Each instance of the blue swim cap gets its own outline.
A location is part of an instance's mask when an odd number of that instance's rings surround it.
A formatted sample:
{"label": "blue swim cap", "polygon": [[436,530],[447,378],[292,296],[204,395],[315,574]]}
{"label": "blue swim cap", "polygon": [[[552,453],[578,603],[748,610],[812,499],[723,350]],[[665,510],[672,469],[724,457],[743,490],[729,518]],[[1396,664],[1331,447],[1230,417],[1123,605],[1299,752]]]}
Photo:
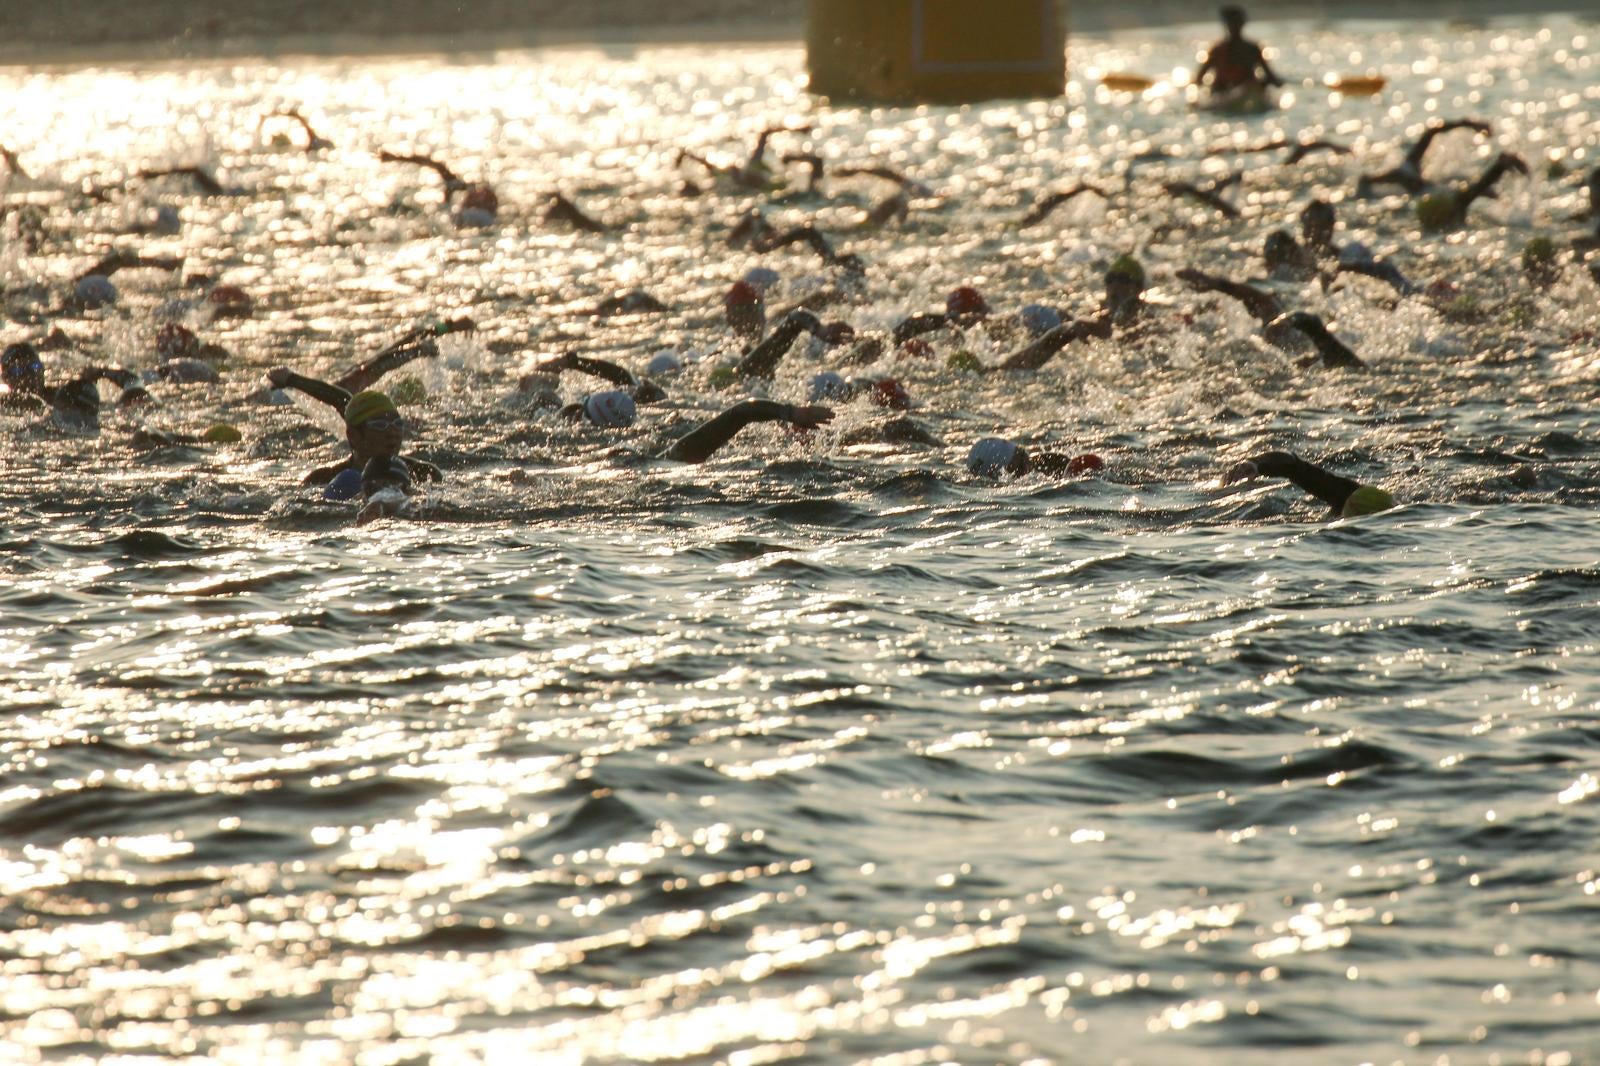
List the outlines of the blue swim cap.
{"label": "blue swim cap", "polygon": [[1006,439],[990,437],[981,439],[974,444],[969,452],[966,463],[968,471],[976,475],[994,477],[1006,472],[1017,458],[1019,450],[1016,445]]}
{"label": "blue swim cap", "polygon": [[349,500],[354,498],[360,493],[362,485],[362,471],[347,467],[339,472],[324,488],[324,498],[330,500]]}
{"label": "blue swim cap", "polygon": [[1023,307],[1018,314],[1021,323],[1030,335],[1037,337],[1062,324],[1062,317],[1059,311],[1049,306],[1038,304],[1030,304]]}

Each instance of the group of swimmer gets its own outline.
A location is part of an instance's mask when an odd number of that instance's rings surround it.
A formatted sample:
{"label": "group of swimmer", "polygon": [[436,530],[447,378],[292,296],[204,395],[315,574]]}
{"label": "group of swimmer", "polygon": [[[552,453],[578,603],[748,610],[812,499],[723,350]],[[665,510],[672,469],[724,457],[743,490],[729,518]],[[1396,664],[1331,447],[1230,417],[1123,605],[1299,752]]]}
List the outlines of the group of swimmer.
{"label": "group of swimmer", "polygon": [[[732,227],[729,243],[765,252],[799,244],[812,249],[837,282],[769,316],[765,301],[778,276],[758,267],[730,287],[723,301],[723,320],[740,354],[710,370],[707,386],[763,388],[803,336],[833,363],[811,377],[806,404],[755,397],[734,403],[650,453],[667,461],[702,463],[753,423],[780,423],[803,435],[834,420],[833,404],[864,396],[890,416],[852,438],[935,446],[939,440],[910,417],[910,394],[895,377],[846,375],[875,364],[888,352],[929,354],[931,336],[953,342],[949,368],[977,374],[1035,371],[1078,341],[1136,337],[1161,327],[1146,299],[1147,273],[1134,254],[1120,254],[1106,267],[1099,309],[1079,317],[1035,303],[1011,315],[996,314],[979,291],[966,285],[949,293],[943,310],[909,315],[884,334],[860,334],[845,320],[825,321],[817,313],[858,296],[867,266],[810,225],[776,231],[754,210]],[[469,319],[452,319],[409,331],[333,382],[279,366],[265,376],[275,395],[294,389],[341,416],[349,454],[306,475],[331,500],[361,500],[360,522],[406,512],[417,483],[443,479],[438,466],[404,454],[408,424],[393,396],[374,387],[385,375],[438,354],[440,337],[476,329]],[[177,321],[168,321],[154,338],[162,368],[146,375],[115,367],[90,366],[60,385],[47,385],[43,353],[72,345],[57,328],[39,342],[12,342],[0,356],[0,413],[50,415],[60,426],[97,428],[102,380],[121,387],[121,408],[153,403],[149,383],[215,381],[214,349]],[[571,353],[543,360],[517,386],[522,401],[562,417],[616,430],[633,426],[641,406],[661,403],[684,364],[678,354],[662,352],[638,373],[609,360]],[[1337,244],[1335,204],[1319,197],[1300,210],[1298,235],[1282,228],[1267,235],[1261,253],[1269,279],[1331,282],[1342,273],[1379,278],[1403,299],[1430,293],[1360,243]],[[1290,307],[1268,287],[1187,267],[1175,275],[1194,291],[1235,300],[1259,323],[1263,340],[1290,353],[1306,353],[1302,365],[1356,371],[1366,363],[1315,314]],[[1396,168],[1360,177],[1356,196],[1389,186],[1414,197],[1433,197],[1436,226],[1464,225],[1468,208],[1507,174],[1528,172],[1520,158],[1502,153],[1476,181],[1440,192],[1422,177],[1423,157],[1439,135],[1461,128],[1488,134],[1484,122],[1433,120]],[[1266,450],[1232,466],[1222,483],[1265,477],[1286,479],[1343,517],[1366,515],[1392,507],[1394,497],[1285,452]],[[973,443],[965,463],[979,477],[1080,476],[1103,469],[1100,456],[1038,450],[997,435]],[[1208,51],[1197,78],[1220,90],[1281,84],[1259,45],[1243,38],[1244,12],[1230,6],[1222,12],[1229,36]],[[384,151],[380,160],[423,167],[437,175],[459,226],[492,225],[501,202],[490,185],[463,179],[448,165],[429,156]],[[779,126],[763,130],[750,157],[726,166],[685,151],[679,157],[738,190],[771,189],[776,181],[765,154],[773,137],[803,135],[810,127]],[[114,253],[79,277],[59,312],[92,309],[116,301],[111,273],[126,268],[178,269],[180,261]],[[835,166],[833,174],[873,176],[893,183],[898,192],[867,214],[870,227],[904,218],[912,198],[930,193],[920,182],[885,167]],[[546,203],[544,219],[593,233],[609,228],[558,193]],[[251,314],[249,297],[235,288],[199,278],[211,314]],[[1221,195],[1236,177],[1206,187],[1170,181],[1164,189],[1239,216]],[[594,309],[595,317],[665,310],[645,292],[617,296]],[[557,390],[562,373],[580,373],[611,386],[564,404]],[[979,360],[962,340],[976,329],[1012,349],[992,365]],[[140,171],[140,177],[186,175],[207,195],[223,195],[222,185],[199,167]],[[1081,185],[1043,200],[1020,225],[1035,226],[1057,205],[1096,188]],[[296,110],[274,113],[300,125],[309,153],[330,145]],[[826,165],[814,152],[791,152],[783,161],[806,165],[813,190]],[[1263,147],[1289,147],[1295,162],[1311,149],[1343,150],[1322,141],[1276,141]],[[238,439],[219,425],[199,439],[152,434],[154,444]],[[1598,168],[1587,186],[1600,245],[1600,172]],[[707,190],[686,181],[684,195],[704,196]]]}

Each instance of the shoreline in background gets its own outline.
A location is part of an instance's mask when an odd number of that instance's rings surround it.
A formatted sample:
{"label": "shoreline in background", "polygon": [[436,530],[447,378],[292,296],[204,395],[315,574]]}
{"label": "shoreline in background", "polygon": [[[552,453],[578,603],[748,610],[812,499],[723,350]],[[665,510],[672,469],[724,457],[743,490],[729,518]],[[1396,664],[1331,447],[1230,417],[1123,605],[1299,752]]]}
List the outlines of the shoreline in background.
{"label": "shoreline in background", "polygon": [[[195,16],[189,3],[141,4],[137,20],[126,18],[126,6],[107,0],[77,0],[60,6],[36,4],[0,13],[0,66],[33,68],[358,55],[470,54],[552,47],[622,48],[698,44],[792,43],[804,40],[806,0],[679,0],[669,8],[639,0],[475,0],[471,19],[449,5],[427,0],[341,0],[335,5],[285,1],[265,10],[259,0],[210,0],[203,15]],[[1505,12],[1503,0],[1421,0],[1401,6],[1379,0],[1255,0],[1247,5],[1253,23],[1439,19],[1477,22],[1561,13],[1588,16],[1600,26],[1600,12],[1583,0],[1526,0],[1515,13]],[[1188,0],[1153,0],[1138,5],[1062,0],[1070,34],[1097,35],[1215,21],[1211,7]]]}

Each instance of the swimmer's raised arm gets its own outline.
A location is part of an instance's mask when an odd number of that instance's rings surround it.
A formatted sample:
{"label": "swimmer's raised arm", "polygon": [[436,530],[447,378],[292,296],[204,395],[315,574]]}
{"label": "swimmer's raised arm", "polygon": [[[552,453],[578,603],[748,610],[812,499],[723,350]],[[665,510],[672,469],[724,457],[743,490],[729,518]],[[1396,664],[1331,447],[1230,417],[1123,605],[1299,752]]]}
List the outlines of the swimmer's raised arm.
{"label": "swimmer's raised arm", "polygon": [[1280,477],[1288,480],[1302,490],[1330,506],[1332,517],[1351,517],[1386,510],[1394,504],[1390,493],[1336,474],[1287,452],[1270,451],[1257,454],[1234,465],[1224,476],[1223,483],[1227,485],[1259,477]]}
{"label": "swimmer's raised arm", "polygon": [[662,458],[689,463],[703,462],[729,441],[746,426],[760,422],[782,421],[799,428],[813,428],[833,420],[833,410],[823,405],[797,405],[762,399],[751,399],[735,404],[694,429],[660,454]]}
{"label": "swimmer's raised arm", "polygon": [[300,374],[283,365],[271,369],[266,377],[274,389],[294,389],[333,408],[342,416],[353,393],[335,384]]}
{"label": "swimmer's raised arm", "polygon": [[769,379],[773,377],[779,363],[802,332],[808,332],[818,336],[824,328],[821,320],[812,312],[801,309],[790,312],[769,335],[754,347],[734,368],[736,376]]}

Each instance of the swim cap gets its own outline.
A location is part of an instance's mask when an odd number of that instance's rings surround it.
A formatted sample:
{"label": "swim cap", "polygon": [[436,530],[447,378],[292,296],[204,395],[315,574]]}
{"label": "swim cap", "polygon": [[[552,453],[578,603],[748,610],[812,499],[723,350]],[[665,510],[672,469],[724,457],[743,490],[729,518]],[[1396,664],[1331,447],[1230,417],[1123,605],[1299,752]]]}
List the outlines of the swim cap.
{"label": "swim cap", "polygon": [[368,390],[357,393],[349,400],[345,409],[345,421],[348,428],[358,428],[373,418],[383,414],[398,414],[395,404],[385,393],[373,390]]}
{"label": "swim cap", "polygon": [[428,396],[427,389],[421,380],[414,374],[405,374],[396,379],[392,388],[392,399],[397,403],[414,404],[424,402]]}
{"label": "swim cap", "polygon": [[26,374],[35,374],[42,373],[43,367],[41,357],[37,348],[26,342],[16,342],[6,347],[0,358],[0,370],[8,380]]}
{"label": "swim cap", "polygon": [[353,498],[361,491],[362,481],[362,472],[352,467],[348,467],[339,471],[327,484],[324,489],[324,498],[331,500],[348,500]]}
{"label": "swim cap", "polygon": [[178,233],[181,227],[181,221],[178,212],[172,207],[163,205],[158,207],[147,217],[145,225],[149,232],[154,235],[172,235]]}
{"label": "swim cap", "polygon": [[1416,209],[1417,217],[1424,230],[1431,231],[1444,228],[1449,225],[1455,213],[1456,195],[1452,192],[1425,195],[1417,202]]}
{"label": "swim cap", "polygon": [[229,285],[214,287],[207,295],[207,301],[213,306],[215,315],[219,317],[250,317],[254,306],[249,295],[240,287]]}
{"label": "swim cap", "polygon": [[974,444],[970,450],[965,464],[969,472],[976,475],[994,477],[1010,470],[1018,458],[1019,450],[1015,444],[1002,438],[991,437],[981,439]]}
{"label": "swim cap", "polygon": [[754,267],[743,276],[743,282],[760,294],[765,293],[778,285],[781,279],[779,274],[774,270],[764,267]]}
{"label": "swim cap", "polygon": [[494,224],[496,219],[494,214],[482,208],[467,207],[458,211],[454,216],[454,221],[459,228],[468,229],[479,229],[488,227]]}
{"label": "swim cap", "polygon": [[1114,277],[1123,278],[1133,281],[1142,286],[1146,283],[1146,274],[1142,266],[1137,259],[1130,254],[1123,254],[1111,263],[1106,272],[1106,276],[1108,280]]}
{"label": "swim cap", "polygon": [[632,425],[636,418],[636,406],[632,397],[620,390],[607,390],[590,395],[583,402],[583,412],[588,421],[595,425],[608,428],[624,428]]}
{"label": "swim cap", "polygon": [[203,439],[212,443],[236,443],[242,441],[242,434],[234,425],[224,422],[220,422],[209,426],[203,435]]}
{"label": "swim cap", "polygon": [[898,410],[908,410],[912,405],[910,394],[898,380],[891,378],[883,378],[873,383],[870,394],[873,402],[880,407]]}
{"label": "swim cap", "polygon": [[155,347],[158,354],[164,359],[193,357],[199,352],[201,345],[195,333],[180,323],[168,321],[158,328],[155,337]]}
{"label": "swim cap", "polygon": [[946,361],[947,368],[954,371],[963,372],[976,372],[982,370],[982,364],[975,354],[968,350],[963,349],[951,354]]}
{"label": "swim cap", "polygon": [[1072,475],[1083,474],[1103,469],[1105,465],[1104,461],[1099,455],[1092,453],[1084,453],[1071,458],[1067,466],[1067,474]]}
{"label": "swim cap", "polygon": [[89,275],[76,282],[73,293],[73,302],[86,309],[96,309],[116,302],[118,298],[117,289],[109,279],[102,275]]}
{"label": "swim cap", "polygon": [[1391,508],[1395,503],[1391,494],[1381,489],[1371,486],[1360,486],[1346,500],[1341,511],[1342,517],[1353,517],[1377,513]]}
{"label": "swim cap", "polygon": [[654,354],[644,368],[645,375],[652,377],[670,376],[681,372],[683,368],[682,358],[674,351],[670,349],[663,349]]}
{"label": "swim cap", "polygon": [[826,399],[845,401],[849,399],[852,391],[847,381],[835,371],[823,371],[816,374],[811,381],[809,391],[809,400],[814,403]]}
{"label": "swim cap", "polygon": [[494,213],[498,211],[499,203],[497,195],[489,185],[483,184],[476,184],[466,190],[462,198],[461,207],[463,215],[469,211],[480,211],[486,213],[492,222]]}
{"label": "swim cap", "polygon": [[755,304],[761,302],[761,297],[756,288],[746,281],[740,281],[733,284],[724,297],[725,306],[731,308]]}
{"label": "swim cap", "polygon": [[983,297],[974,287],[964,286],[954,290],[947,296],[946,305],[947,314],[953,319],[976,319],[986,316],[990,309]]}
{"label": "swim cap", "polygon": [[1020,322],[1029,334],[1036,337],[1062,324],[1062,316],[1056,309],[1042,304],[1030,304],[1023,307],[1019,313]]}
{"label": "swim cap", "polygon": [[733,386],[738,381],[738,374],[732,366],[719,366],[712,370],[707,379],[708,387],[719,390],[724,390]]}

